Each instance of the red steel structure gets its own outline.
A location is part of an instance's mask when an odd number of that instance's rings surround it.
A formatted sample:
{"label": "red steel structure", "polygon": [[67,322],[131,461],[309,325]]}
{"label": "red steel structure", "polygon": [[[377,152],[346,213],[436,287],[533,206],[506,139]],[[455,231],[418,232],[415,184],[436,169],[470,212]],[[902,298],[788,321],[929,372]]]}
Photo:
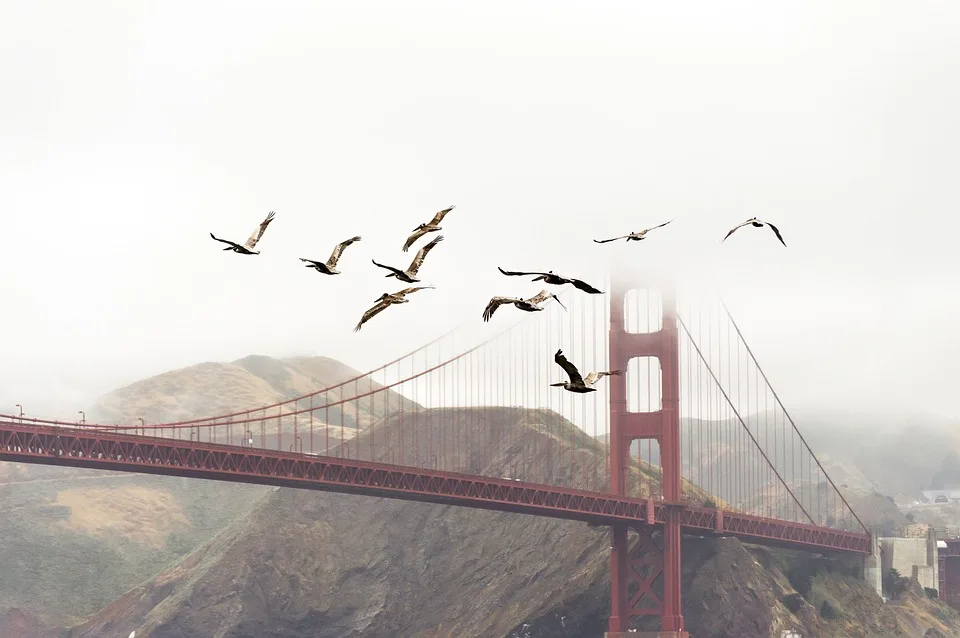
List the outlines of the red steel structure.
{"label": "red steel structure", "polygon": [[[659,446],[665,516],[662,528],[662,547],[654,540],[654,527],[644,523],[634,526],[640,538],[631,555],[627,540],[628,523],[619,522],[612,524],[611,577],[611,614],[608,631],[612,634],[626,631],[633,615],[660,615],[663,631],[685,636],[681,602],[681,493],[679,340],[675,299],[664,297],[660,329],[654,332],[634,333],[626,331],[624,305],[629,288],[618,278],[611,289],[611,310],[609,344],[611,364],[617,369],[628,370],[630,361],[638,357],[655,357],[659,362],[662,392],[659,410],[647,412],[627,411],[628,381],[626,375],[610,378],[611,493],[619,495],[627,494],[630,443],[636,440],[654,439]],[[654,593],[654,583],[663,575],[663,600]],[[636,588],[633,593],[628,592],[632,583]],[[718,522],[723,523],[722,513]]]}
{"label": "red steel structure", "polygon": [[[680,574],[680,533],[735,536],[745,541],[817,552],[871,553],[871,537],[825,472],[780,401],[725,307],[714,315],[664,294],[658,308],[649,291],[633,291],[620,279],[607,296],[562,293],[565,309],[553,305],[486,339],[453,332],[366,373],[357,373],[308,394],[212,417],[168,420],[171,415],[122,415],[128,424],[72,423],[0,413],[0,460],[272,485],[449,504],[582,521],[612,527],[610,634],[627,631],[637,616],[659,615],[664,635],[684,636]],[[559,347],[582,371],[619,369],[625,374],[601,379],[594,393],[579,396],[549,386],[564,377],[552,356]],[[306,376],[329,376],[331,368],[322,362],[292,363]],[[248,358],[234,364],[269,377],[271,360]],[[493,329],[511,310],[505,307],[485,329]]]}

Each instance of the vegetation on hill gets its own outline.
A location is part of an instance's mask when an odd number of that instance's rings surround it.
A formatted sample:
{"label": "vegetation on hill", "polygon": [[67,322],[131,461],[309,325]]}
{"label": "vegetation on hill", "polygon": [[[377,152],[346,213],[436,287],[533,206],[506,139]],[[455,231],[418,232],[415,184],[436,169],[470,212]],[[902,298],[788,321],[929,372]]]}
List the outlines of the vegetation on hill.
{"label": "vegetation on hill", "polygon": [[[5,556],[16,557],[0,569],[0,619],[11,614],[22,626],[24,619],[61,626],[81,621],[132,587],[150,578],[201,545],[250,508],[253,501],[268,489],[257,486],[36,465],[0,463],[0,549]],[[231,363],[206,363],[168,372],[111,392],[87,412],[89,420],[132,422],[143,416],[147,423],[212,415],[277,402],[360,375],[357,371],[324,357],[282,360],[253,356]],[[401,406],[415,410],[416,404],[390,391],[379,403],[359,402],[344,410],[348,426],[365,427],[382,416],[383,411]],[[363,378],[347,390],[376,388],[381,386]],[[339,424],[339,414],[331,410],[330,418]]]}

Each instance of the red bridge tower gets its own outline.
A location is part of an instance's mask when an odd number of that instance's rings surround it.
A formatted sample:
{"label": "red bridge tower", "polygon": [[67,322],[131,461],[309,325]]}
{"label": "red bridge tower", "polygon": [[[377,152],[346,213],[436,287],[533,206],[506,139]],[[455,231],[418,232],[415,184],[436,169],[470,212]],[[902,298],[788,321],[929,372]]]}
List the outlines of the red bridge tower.
{"label": "red bridge tower", "polygon": [[[617,495],[628,495],[630,446],[633,440],[654,439],[659,445],[666,518],[660,538],[654,537],[652,501],[648,508],[647,521],[634,527],[640,539],[631,554],[628,544],[628,524],[612,525],[611,578],[611,610],[607,638],[643,635],[626,632],[633,616],[660,615],[662,632],[653,635],[663,638],[690,638],[684,627],[681,603],[681,536],[677,510],[680,506],[681,484],[679,394],[680,390],[679,345],[675,292],[661,289],[662,322],[659,330],[648,333],[631,333],[626,330],[624,310],[626,294],[634,287],[615,277],[611,283],[609,351],[610,368],[624,370],[623,376],[608,377],[610,384],[610,491]],[[628,361],[638,357],[657,357],[661,374],[660,410],[648,412],[629,412],[627,403]],[[654,585],[662,574],[663,600],[655,594]]]}

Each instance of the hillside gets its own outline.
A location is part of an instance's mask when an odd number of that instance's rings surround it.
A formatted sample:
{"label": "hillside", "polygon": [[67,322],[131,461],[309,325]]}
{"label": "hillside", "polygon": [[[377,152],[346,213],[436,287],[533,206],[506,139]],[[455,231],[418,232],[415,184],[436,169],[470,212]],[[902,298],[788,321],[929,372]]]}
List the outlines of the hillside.
{"label": "hillside", "polygon": [[[62,634],[66,638],[124,635],[135,629],[138,637],[167,638],[186,636],[315,638],[352,636],[459,637],[602,637],[609,608],[609,533],[580,523],[388,499],[277,489],[270,492],[248,513],[176,565],[120,597],[91,619]],[[948,636],[960,632],[960,615],[920,595],[886,606],[848,569],[831,562],[741,545],[736,539],[685,539],[685,606],[690,630],[699,638],[779,635],[780,629],[798,629],[807,636],[912,637],[932,627]],[[418,440],[465,451],[443,469],[473,471],[496,476],[517,470],[518,460],[548,448],[549,441],[568,440],[573,452],[553,466],[553,478],[577,486],[604,460],[596,455],[599,444],[550,411],[484,408],[484,427],[496,444],[468,448],[450,434],[452,422],[476,419],[478,410],[425,410],[416,422]],[[388,444],[397,421],[390,419],[359,436]],[[415,461],[419,452],[413,449],[405,461]]]}
{"label": "hillside", "polygon": [[[817,484],[806,482],[792,486],[796,501],[785,490],[772,488],[745,502],[745,509],[750,512],[773,517],[788,518],[795,516],[803,520],[796,506],[797,500],[801,503],[816,524],[832,526],[849,531],[862,532],[862,528],[852,516],[844,516],[845,509],[831,486],[824,482]],[[911,522],[890,497],[878,492],[840,486],[839,490],[849,506],[870,533],[874,531],[884,536],[899,536]],[[830,509],[824,509],[829,503]]]}
{"label": "hillside", "polygon": [[[960,430],[949,420],[930,417],[919,417],[915,419],[872,418],[851,413],[840,413],[810,410],[791,411],[795,422],[827,473],[837,486],[856,495],[865,492],[890,496],[900,503],[909,503],[920,497],[920,490],[931,488],[934,483],[953,480],[960,488],[960,469],[950,472],[952,459],[960,458]],[[681,445],[682,470],[685,476],[717,476],[729,467],[756,468],[762,462],[755,453],[745,457],[740,450],[733,451],[717,446],[710,458],[691,458],[691,446]],[[740,428],[737,420],[707,421],[684,418],[681,422],[681,439],[700,429],[716,432]],[[738,492],[727,492],[728,486],[719,481],[714,490],[719,497],[729,500],[743,498]],[[649,458],[654,464],[659,462],[658,449],[653,445],[651,454],[646,445],[642,449],[642,458]],[[641,447],[636,440],[631,447],[631,454],[636,456]],[[752,414],[744,416],[752,421],[763,420],[763,415]],[[597,441],[606,443],[606,435],[599,435]],[[960,460],[952,465],[960,468]],[[782,412],[776,418],[782,422]],[[773,421],[772,411],[768,420]]]}
{"label": "hillside", "polygon": [[[0,463],[0,506],[6,515],[0,518],[0,552],[19,558],[0,570],[0,618],[16,618],[17,627],[32,623],[63,625],[78,622],[106,605],[131,587],[150,578],[214,536],[238,516],[242,516],[266,487],[26,464]],[[323,357],[280,360],[256,356],[229,363],[205,363],[157,375],[109,393],[86,412],[89,420],[133,422],[140,415],[150,422],[204,416],[273,403],[359,375],[358,371]],[[391,392],[388,400],[376,403],[358,402],[344,408],[345,425],[365,427],[383,415],[386,402],[391,409],[399,405],[402,397]],[[346,390],[370,388],[372,383],[364,378]],[[330,409],[330,420],[340,424],[340,413]],[[417,405],[402,399],[408,409]]]}

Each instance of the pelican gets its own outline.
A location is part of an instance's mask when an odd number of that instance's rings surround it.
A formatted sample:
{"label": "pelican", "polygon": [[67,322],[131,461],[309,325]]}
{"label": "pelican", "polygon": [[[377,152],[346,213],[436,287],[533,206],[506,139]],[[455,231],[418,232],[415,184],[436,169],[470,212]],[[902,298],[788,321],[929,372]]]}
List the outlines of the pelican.
{"label": "pelican", "polygon": [[759,228],[765,225],[771,229],[782,244],[786,247],[786,245],[777,227],[770,223],[759,220],[755,217],[753,217],[735,227],[729,231],[722,241],[724,241],[737,230],[742,227],[749,225]]}
{"label": "pelican", "polygon": [[393,303],[406,303],[410,300],[405,299],[405,295],[424,289],[433,289],[436,287],[432,286],[415,287],[407,288],[395,293],[384,293],[375,301],[377,302],[389,300]]}
{"label": "pelican", "polygon": [[506,271],[498,266],[498,268],[502,274],[509,276],[539,275],[531,281],[543,281],[547,284],[562,285],[569,283],[573,284],[576,288],[590,294],[603,294],[603,292],[581,280],[562,276],[554,273],[552,270],[546,273],[538,272],[522,272]]}
{"label": "pelican", "polygon": [[315,269],[322,274],[333,275],[342,274],[335,268],[344,249],[353,243],[361,241],[361,236],[355,236],[336,245],[329,258],[325,263],[303,258],[300,258],[301,261],[306,262],[306,267]]}
{"label": "pelican", "polygon": [[554,358],[555,362],[562,367],[569,377],[570,381],[550,384],[553,387],[562,387],[570,392],[579,393],[595,392],[596,388],[593,387],[601,377],[623,374],[620,370],[597,372],[590,372],[585,379],[581,375],[576,366],[567,359],[562,353],[562,349],[558,349]]}
{"label": "pelican", "polygon": [[483,313],[483,321],[488,322],[498,307],[505,304],[512,304],[517,308],[523,311],[530,312],[541,311],[544,309],[538,306],[552,296],[566,311],[565,307],[556,296],[546,290],[542,290],[535,296],[525,300],[518,297],[514,298],[498,296],[494,297],[490,300]]}
{"label": "pelican", "polygon": [[439,224],[447,214],[455,208],[455,206],[451,206],[436,213],[429,223],[424,224],[422,223],[413,230],[411,235],[407,239],[402,249],[404,253],[421,237],[426,234],[432,232],[436,232],[442,230]]}
{"label": "pelican", "polygon": [[632,232],[626,235],[604,240],[592,240],[596,243],[606,243],[615,241],[621,239],[626,239],[627,242],[632,241],[640,241],[646,238],[647,233],[655,229],[665,226],[674,220],[669,220],[669,221],[650,228],[645,229],[637,232]]}
{"label": "pelican", "polygon": [[422,289],[433,288],[433,286],[426,286],[424,287],[413,287],[402,290],[395,293],[385,293],[377,300],[375,304],[364,313],[361,319],[355,327],[354,332],[360,331],[362,325],[391,305],[410,302],[405,296]]}
{"label": "pelican", "polygon": [[426,256],[433,247],[445,238],[441,235],[436,238],[421,248],[418,252],[408,268],[404,272],[396,268],[378,263],[374,260],[371,261],[377,266],[392,271],[385,277],[395,277],[400,280],[409,283],[416,283],[421,280],[417,277],[418,271],[421,266]]}
{"label": "pelican", "polygon": [[263,235],[267,227],[274,218],[275,212],[271,211],[265,219],[246,241],[243,245],[227,240],[218,238],[211,233],[209,234],[214,240],[230,245],[222,250],[226,251],[231,250],[239,254],[252,255],[260,254],[260,252],[253,250]]}

